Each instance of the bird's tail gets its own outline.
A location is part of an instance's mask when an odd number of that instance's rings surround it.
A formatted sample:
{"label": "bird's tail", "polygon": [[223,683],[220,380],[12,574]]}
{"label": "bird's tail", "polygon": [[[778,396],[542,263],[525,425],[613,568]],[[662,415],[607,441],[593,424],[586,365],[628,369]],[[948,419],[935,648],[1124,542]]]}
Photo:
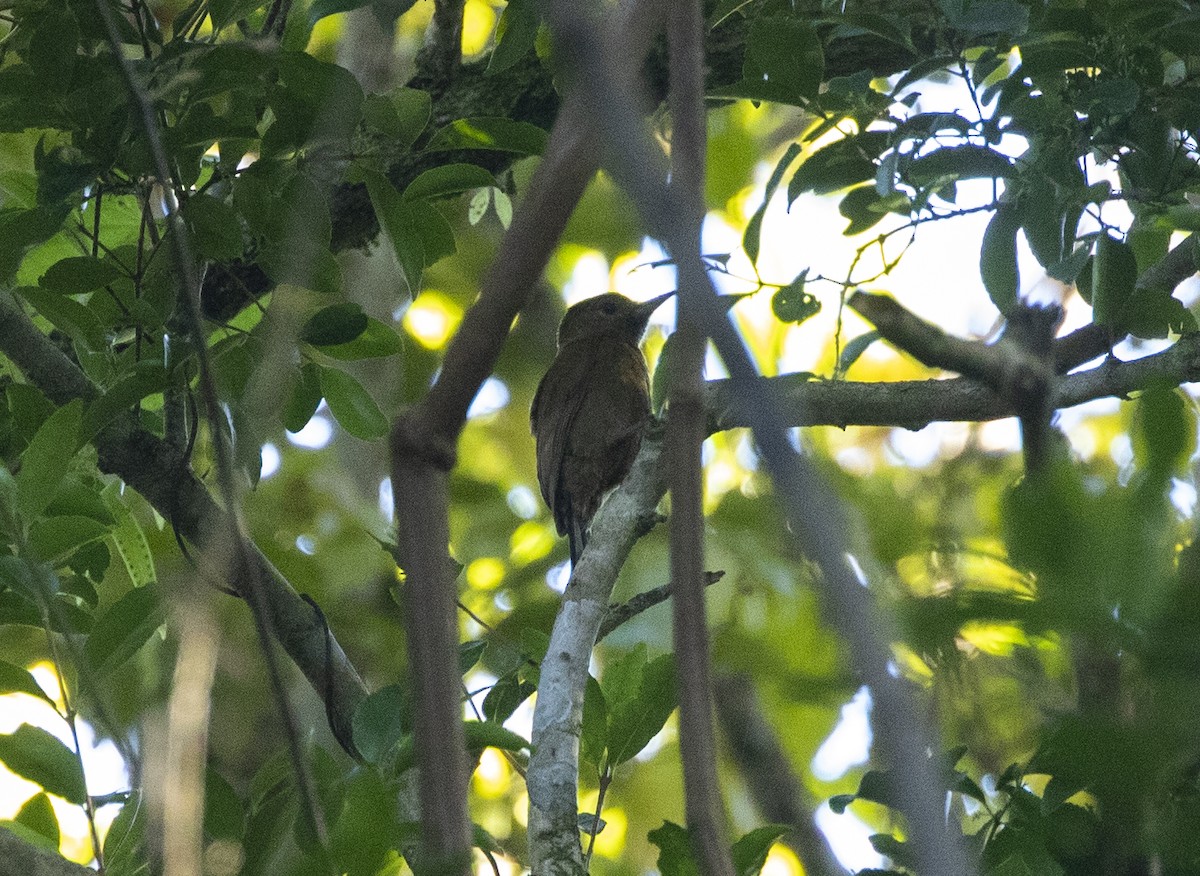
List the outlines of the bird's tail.
{"label": "bird's tail", "polygon": [[587,542],[587,521],[573,512],[570,516],[570,524],[567,532],[569,544],[572,572],[577,568],[578,562]]}

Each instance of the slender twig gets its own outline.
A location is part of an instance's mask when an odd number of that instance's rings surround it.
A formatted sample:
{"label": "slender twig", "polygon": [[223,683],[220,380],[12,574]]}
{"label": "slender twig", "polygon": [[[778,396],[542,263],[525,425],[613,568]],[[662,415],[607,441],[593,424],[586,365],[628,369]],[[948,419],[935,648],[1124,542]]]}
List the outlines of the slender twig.
{"label": "slender twig", "polygon": [[584,872],[588,872],[597,836],[600,830],[602,812],[607,790],[612,780],[612,771],[606,759],[600,770],[598,782],[598,791],[596,807],[593,814],[591,830],[589,832],[588,846],[584,855],[583,868]]}
{"label": "slender twig", "polygon": [[[625,602],[610,606],[607,610],[597,634],[597,643],[612,632],[638,615],[672,597],[674,589],[672,584],[665,584],[637,594]],[[724,578],[725,571],[711,571],[705,573],[705,586],[711,586]]]}

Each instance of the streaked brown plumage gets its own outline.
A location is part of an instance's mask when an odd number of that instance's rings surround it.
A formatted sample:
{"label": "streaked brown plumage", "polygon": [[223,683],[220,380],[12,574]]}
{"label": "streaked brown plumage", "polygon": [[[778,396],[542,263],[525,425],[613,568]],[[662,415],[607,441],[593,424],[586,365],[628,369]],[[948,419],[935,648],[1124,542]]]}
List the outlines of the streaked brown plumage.
{"label": "streaked brown plumage", "polygon": [[536,444],[537,470],[541,492],[554,517],[558,533],[568,535],[572,565],[576,564],[586,542],[587,528],[606,492],[621,482],[628,473],[637,454],[650,414],[649,376],[639,343],[651,315],[673,293],[639,304],[612,292],[579,302],[568,310],[559,328],[557,355],[538,387],[531,409],[531,425]]}

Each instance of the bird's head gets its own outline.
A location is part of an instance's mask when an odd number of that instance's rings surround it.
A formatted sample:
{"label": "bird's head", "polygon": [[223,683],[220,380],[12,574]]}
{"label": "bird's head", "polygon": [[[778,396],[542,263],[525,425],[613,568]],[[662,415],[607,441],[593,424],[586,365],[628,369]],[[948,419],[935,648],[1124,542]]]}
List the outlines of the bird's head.
{"label": "bird's head", "polygon": [[578,340],[614,336],[635,345],[645,330],[652,313],[675,293],[671,292],[639,304],[617,293],[607,293],[579,302],[568,309],[560,325],[558,333],[559,349]]}

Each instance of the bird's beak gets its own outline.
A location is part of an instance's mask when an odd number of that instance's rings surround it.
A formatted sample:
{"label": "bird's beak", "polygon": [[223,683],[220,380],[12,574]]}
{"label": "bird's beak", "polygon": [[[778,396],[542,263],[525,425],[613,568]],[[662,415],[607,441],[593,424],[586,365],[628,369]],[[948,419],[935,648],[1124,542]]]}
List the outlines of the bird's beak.
{"label": "bird's beak", "polygon": [[664,303],[676,294],[675,290],[656,297],[638,305],[636,312],[643,325],[646,325],[654,312]]}

